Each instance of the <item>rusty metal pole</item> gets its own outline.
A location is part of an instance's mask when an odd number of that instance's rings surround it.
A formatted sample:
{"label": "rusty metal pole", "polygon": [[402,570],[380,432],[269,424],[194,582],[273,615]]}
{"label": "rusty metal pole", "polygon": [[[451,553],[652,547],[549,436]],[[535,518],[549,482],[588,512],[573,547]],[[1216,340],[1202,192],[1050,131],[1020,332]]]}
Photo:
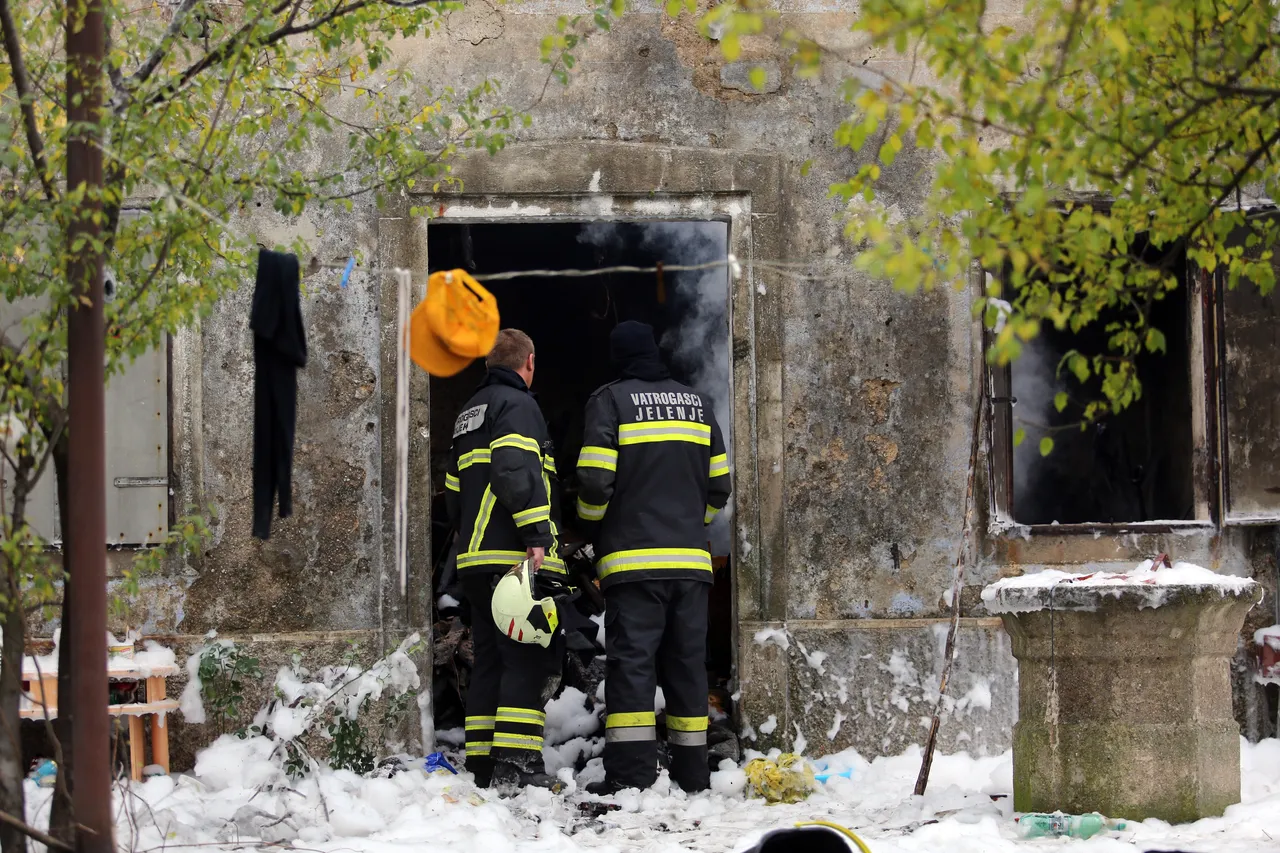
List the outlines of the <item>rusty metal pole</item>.
{"label": "rusty metal pole", "polygon": [[75,542],[70,554],[70,570],[75,586],[77,623],[72,637],[71,666],[74,680],[72,736],[74,757],[72,797],[78,853],[110,853],[114,850],[111,813],[106,623],[105,415],[104,410],[105,360],[104,300],[100,218],[102,206],[103,160],[98,141],[102,128],[104,25],[102,0],[67,0],[66,22],[68,129],[67,194],[75,203],[75,212],[69,227],[67,272],[76,300],[68,315],[68,405],[69,529],[63,535]]}

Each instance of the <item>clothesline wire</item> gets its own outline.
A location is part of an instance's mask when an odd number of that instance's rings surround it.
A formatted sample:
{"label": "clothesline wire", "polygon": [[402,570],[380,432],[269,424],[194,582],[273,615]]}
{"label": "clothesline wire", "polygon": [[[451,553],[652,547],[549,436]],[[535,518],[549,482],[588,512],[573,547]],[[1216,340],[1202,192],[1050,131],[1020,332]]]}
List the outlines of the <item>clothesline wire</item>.
{"label": "clothesline wire", "polygon": [[[692,272],[727,267],[738,277],[742,263],[731,253],[727,258],[698,264],[667,264],[644,267],[628,265],[593,268],[518,270],[472,275],[478,282],[502,281],[528,277],[535,278],[562,277],[580,278],[611,274],[655,274],[659,272]],[[772,271],[802,281],[815,281],[824,278],[810,271],[816,266],[834,262],[848,264],[844,259],[823,257],[810,260],[748,260],[745,265],[756,269]],[[137,172],[155,184],[172,200],[183,204],[201,214],[213,224],[239,239],[248,242],[242,233],[215,213],[170,184],[149,173],[145,166]],[[402,272],[408,272],[415,276],[424,275],[423,271],[395,267],[385,268],[364,264],[356,260],[354,269],[370,274],[393,275]],[[314,254],[303,275],[311,275],[323,269],[346,271],[347,263],[321,263]],[[97,145],[104,155],[118,162],[124,162],[108,146],[99,141]]]}
{"label": "clothesline wire", "polygon": [[[742,263],[731,256],[725,259],[695,264],[667,264],[648,266],[621,265],[605,267],[584,268],[517,270],[471,275],[477,282],[503,281],[529,277],[534,278],[552,278],[556,277],[575,278],[591,277],[612,274],[648,274],[662,272],[678,272],[703,271],[725,267],[736,268]],[[747,266],[788,275],[799,280],[820,280],[826,277],[804,271],[814,267],[816,262],[802,261],[770,261],[756,260],[745,262]],[[316,262],[307,267],[306,274],[311,275],[320,270],[346,270],[346,264]],[[377,274],[390,274],[396,270],[361,265],[358,261],[354,270]],[[822,259],[816,263],[835,260],[843,265],[848,263],[841,259]],[[422,271],[414,271],[414,275],[420,275]]]}
{"label": "clothesline wire", "polygon": [[[471,275],[478,282],[510,280],[525,277],[586,277],[610,274],[639,274],[665,272],[701,271],[723,267],[732,266],[736,262],[733,258],[697,264],[675,264],[646,267],[627,265],[579,269],[556,269],[515,270],[493,273]],[[315,270],[345,270],[346,264],[318,263],[308,267],[308,274]],[[363,267],[357,262],[354,268],[368,272],[385,272],[375,267]]]}

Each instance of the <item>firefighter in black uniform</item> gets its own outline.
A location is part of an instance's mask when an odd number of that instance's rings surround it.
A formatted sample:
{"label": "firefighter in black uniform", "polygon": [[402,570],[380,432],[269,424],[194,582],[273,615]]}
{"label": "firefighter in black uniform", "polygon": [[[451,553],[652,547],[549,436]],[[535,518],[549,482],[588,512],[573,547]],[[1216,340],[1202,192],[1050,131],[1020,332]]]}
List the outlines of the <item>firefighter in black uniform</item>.
{"label": "firefighter in black uniform", "polygon": [[446,485],[450,518],[459,532],[457,570],[471,610],[474,663],[466,706],[466,762],[478,785],[556,787],[556,780],[546,775],[542,755],[545,706],[560,683],[564,636],[559,633],[549,648],[517,641],[499,632],[490,614],[494,585],[512,566],[528,558],[537,571],[537,582],[543,589],[565,575],[565,565],[556,553],[558,504],[552,482],[555,472],[545,421],[529,389],[534,373],[534,347],[523,331],[501,330],[486,362],[488,375],[455,421]]}
{"label": "firefighter in black uniform", "polygon": [[596,391],[587,405],[583,445],[577,464],[579,487],[578,515],[594,532],[597,571],[606,600],[605,631],[607,648],[605,782],[593,789],[601,793],[632,787],[647,788],[656,781],[658,754],[654,698],[660,681],[666,698],[666,726],[671,778],[686,792],[705,790],[710,785],[707,753],[708,685],[705,663],[709,591],[713,576],[705,526],[727,503],[730,493],[729,467],[723,438],[705,398],[672,379],[662,361],[650,326],[629,320],[614,328],[610,341],[611,357],[622,378]]}

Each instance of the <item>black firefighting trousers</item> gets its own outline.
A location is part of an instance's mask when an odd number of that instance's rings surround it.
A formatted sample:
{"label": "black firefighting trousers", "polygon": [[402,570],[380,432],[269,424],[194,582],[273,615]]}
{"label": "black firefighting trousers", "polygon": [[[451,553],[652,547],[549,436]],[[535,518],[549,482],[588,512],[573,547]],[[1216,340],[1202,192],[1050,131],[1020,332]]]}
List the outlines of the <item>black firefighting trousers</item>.
{"label": "black firefighting trousers", "polygon": [[688,793],[709,788],[707,740],[708,716],[708,682],[705,662],[710,584],[689,580],[644,580],[615,584],[605,592],[606,606],[605,627],[608,660],[605,689],[607,710],[604,765],[608,782],[619,786],[647,788],[657,780],[658,749],[654,703],[656,688],[661,683],[666,702],[665,717],[672,780]]}
{"label": "black firefighting trousers", "polygon": [[474,662],[466,701],[466,766],[475,776],[477,786],[488,786],[495,762],[509,763],[525,773],[544,773],[542,753],[546,705],[559,686],[564,648],[563,634],[559,631],[548,649],[536,644],[516,642],[498,631],[491,615],[492,590],[502,575],[487,573],[478,575],[462,572],[462,586],[470,607]]}

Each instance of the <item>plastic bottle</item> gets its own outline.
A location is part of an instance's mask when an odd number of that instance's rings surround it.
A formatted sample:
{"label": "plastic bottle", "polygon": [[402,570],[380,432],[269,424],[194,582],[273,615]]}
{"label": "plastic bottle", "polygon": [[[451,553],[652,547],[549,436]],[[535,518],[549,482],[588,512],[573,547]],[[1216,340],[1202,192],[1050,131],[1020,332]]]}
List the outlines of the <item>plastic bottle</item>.
{"label": "plastic bottle", "polygon": [[1080,815],[1070,815],[1056,812],[1051,814],[1041,813],[1027,813],[1017,819],[1020,834],[1022,838],[1065,837],[1088,839],[1106,830],[1123,830],[1126,825],[1122,820],[1110,820],[1097,812]]}

